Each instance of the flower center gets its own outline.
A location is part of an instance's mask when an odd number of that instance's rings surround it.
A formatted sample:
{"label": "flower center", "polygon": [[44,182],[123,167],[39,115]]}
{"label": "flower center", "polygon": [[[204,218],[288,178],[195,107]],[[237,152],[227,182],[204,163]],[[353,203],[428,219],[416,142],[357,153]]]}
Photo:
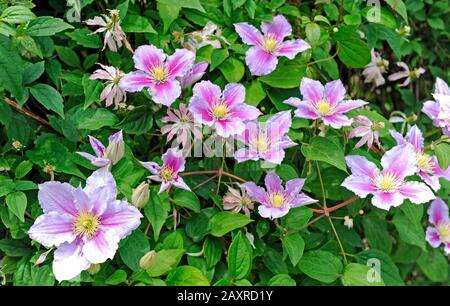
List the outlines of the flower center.
{"label": "flower center", "polygon": [[432,157],[429,155],[423,152],[418,152],[416,158],[417,164],[420,169],[421,170],[430,173],[432,173],[434,168],[432,162]]}
{"label": "flower center", "polygon": [[256,141],[256,147],[258,152],[266,152],[269,147],[269,143],[266,137],[262,136],[258,136],[257,140]]}
{"label": "flower center", "polygon": [[376,131],[385,127],[385,126],[384,122],[380,122],[374,121],[372,125],[371,124],[371,129],[372,131]]}
{"label": "flower center", "polygon": [[269,35],[264,38],[262,46],[264,47],[262,48],[268,52],[272,52],[276,49],[278,44],[276,38],[271,35]]}
{"label": "flower center", "polygon": [[329,114],[331,111],[331,106],[328,100],[326,99],[320,99],[316,105],[316,109],[319,114],[323,116]]}
{"label": "flower center", "polygon": [[441,239],[444,243],[449,243],[450,241],[450,222],[437,227],[439,234],[439,235]]}
{"label": "flower center", "polygon": [[120,74],[119,76],[115,77],[113,81],[113,83],[117,85],[119,82],[121,78]]}
{"label": "flower center", "polygon": [[73,229],[74,233],[79,235],[88,237],[89,238],[95,235],[100,225],[100,221],[98,216],[91,212],[81,212],[76,218],[73,225]]}
{"label": "flower center", "polygon": [[164,168],[160,171],[159,175],[160,173],[161,178],[165,181],[170,181],[172,179],[173,175],[173,170],[170,168]]}
{"label": "flower center", "polygon": [[399,181],[394,174],[387,172],[389,173],[382,173],[378,175],[375,179],[374,183],[376,187],[380,190],[384,192],[391,192],[396,190],[397,189],[400,182]]}
{"label": "flower center", "polygon": [[227,104],[222,101],[220,102],[214,102],[211,108],[211,112],[212,116],[216,119],[223,119],[227,117],[229,112],[229,109]]}
{"label": "flower center", "polygon": [[274,193],[270,195],[270,201],[273,207],[278,208],[282,207],[284,203],[284,196],[280,193]]}
{"label": "flower center", "polygon": [[158,65],[153,67],[150,72],[152,79],[158,83],[164,82],[168,76],[168,69],[166,68],[162,65]]}
{"label": "flower center", "polygon": [[248,197],[245,196],[241,198],[240,204],[241,206],[245,206],[246,207],[250,205],[251,201]]}

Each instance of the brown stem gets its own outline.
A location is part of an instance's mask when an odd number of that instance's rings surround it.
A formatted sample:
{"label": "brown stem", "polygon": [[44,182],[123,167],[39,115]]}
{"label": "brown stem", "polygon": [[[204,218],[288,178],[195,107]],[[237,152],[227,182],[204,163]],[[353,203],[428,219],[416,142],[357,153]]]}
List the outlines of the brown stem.
{"label": "brown stem", "polygon": [[377,153],[380,157],[384,155],[383,154],[376,146],[372,145],[370,149]]}
{"label": "brown stem", "polygon": [[338,209],[348,205],[359,199],[360,198],[356,195],[354,195],[354,196],[347,200],[341,203],[329,208],[327,208],[323,210],[311,209],[314,213],[324,214],[332,212]]}
{"label": "brown stem", "polygon": [[50,128],[50,123],[46,120],[40,117],[32,112],[27,110],[23,108],[16,102],[6,97],[4,97],[4,101],[9,105],[15,109],[17,111],[33,119],[46,126],[49,126]]}
{"label": "brown stem", "polygon": [[237,181],[243,182],[243,183],[247,181],[243,179],[227,172],[223,171],[219,169],[220,170],[206,170],[196,171],[186,172],[179,174],[182,176],[196,175],[207,174],[215,174],[220,176],[221,175],[229,177]]}

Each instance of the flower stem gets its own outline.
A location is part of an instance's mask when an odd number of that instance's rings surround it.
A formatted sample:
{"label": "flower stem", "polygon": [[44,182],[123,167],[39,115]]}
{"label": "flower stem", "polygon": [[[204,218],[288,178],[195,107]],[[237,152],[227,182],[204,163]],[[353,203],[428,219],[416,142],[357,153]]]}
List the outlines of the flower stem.
{"label": "flower stem", "polygon": [[237,181],[244,183],[247,181],[243,179],[230,173],[223,171],[219,169],[220,170],[205,170],[195,171],[180,173],[181,176],[197,175],[206,174],[213,174],[226,176],[231,178]]}

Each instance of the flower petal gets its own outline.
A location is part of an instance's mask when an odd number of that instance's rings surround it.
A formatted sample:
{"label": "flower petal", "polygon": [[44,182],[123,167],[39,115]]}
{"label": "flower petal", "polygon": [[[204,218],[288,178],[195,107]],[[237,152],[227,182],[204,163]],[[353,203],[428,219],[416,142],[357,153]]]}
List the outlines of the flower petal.
{"label": "flower petal", "polygon": [[339,129],[343,127],[344,126],[349,126],[352,124],[352,120],[350,119],[346,116],[341,114],[335,113],[335,114],[322,117],[323,123],[326,125],[328,125],[336,129]]}
{"label": "flower petal", "polygon": [[69,280],[79,275],[83,271],[89,268],[91,263],[84,257],[83,257],[81,241],[78,239],[71,243],[65,243],[59,246],[54,253],[53,267],[52,268],[56,279],[60,282],[65,280]]}
{"label": "flower petal", "polygon": [[142,45],[135,50],[133,57],[136,69],[150,73],[153,67],[161,66],[166,58],[166,56],[163,50],[157,48],[153,45]]}
{"label": "flower petal", "polygon": [[180,176],[178,176],[171,182],[174,186],[188,191],[192,191],[191,190],[189,187]]}
{"label": "flower petal", "polygon": [[86,241],[82,248],[83,256],[90,262],[94,264],[102,263],[109,259],[113,259],[116,252],[118,248],[118,243],[120,240],[118,236],[114,232],[108,231],[102,229],[97,232],[95,236]]}
{"label": "flower petal", "polygon": [[367,195],[372,194],[377,191],[377,189],[370,180],[369,178],[353,175],[351,175],[345,179],[341,185],[351,191],[357,195],[362,198],[365,198]]}
{"label": "flower petal", "polygon": [[408,176],[413,175],[416,171],[416,155],[413,148],[410,144],[403,145],[397,146],[386,152],[381,159],[381,164],[384,170],[391,172],[397,176],[397,178],[402,179]]}
{"label": "flower petal", "polygon": [[265,183],[267,190],[268,193],[281,193],[285,190],[283,190],[282,182],[279,176],[274,172],[269,172],[265,177]]}
{"label": "flower petal", "polygon": [[136,72],[129,73],[125,75],[120,79],[119,83],[119,87],[125,91],[130,92],[137,92],[142,91],[142,89],[146,87],[150,87],[152,85],[152,81],[149,75],[145,73],[140,71],[136,71]]}
{"label": "flower petal", "polygon": [[426,234],[426,239],[428,243],[429,243],[431,247],[436,248],[440,246],[442,242],[438,230],[432,227],[427,227]]}
{"label": "flower petal", "polygon": [[253,46],[246,53],[246,63],[252,75],[259,76],[266,75],[274,71],[278,63],[278,60],[276,56],[269,53],[257,46]]}
{"label": "flower petal", "polygon": [[325,85],[325,95],[330,103],[332,105],[336,105],[343,100],[346,93],[346,92],[345,88],[340,79],[339,80],[335,80],[330,82]]}
{"label": "flower petal", "polygon": [[176,148],[172,148],[165,151],[167,152],[163,154],[162,158],[164,165],[165,166],[169,167],[173,170],[174,174],[184,171],[185,161],[182,151],[181,151]]}
{"label": "flower petal", "polygon": [[285,206],[280,208],[270,207],[264,205],[260,205],[258,208],[258,213],[264,218],[268,218],[273,219],[280,218],[284,216],[288,213],[290,208],[289,206]]}
{"label": "flower petal", "polygon": [[285,155],[285,154],[284,150],[275,146],[275,148],[271,148],[269,151],[260,153],[260,156],[266,161],[277,165],[281,164],[284,159]]}
{"label": "flower petal", "polygon": [[436,79],[435,86],[435,90],[434,92],[435,94],[450,95],[450,89],[447,83],[442,79],[438,77]]}
{"label": "flower petal", "polygon": [[257,45],[261,44],[262,38],[262,36],[259,30],[245,22],[240,22],[242,23],[238,23],[234,24],[235,29],[238,34],[241,38],[244,43],[251,45]]}
{"label": "flower petal", "polygon": [[28,232],[30,238],[38,242],[48,248],[54,246],[58,246],[65,242],[71,243],[76,237],[73,231],[73,226],[74,216],[69,214],[52,211],[53,212],[46,213],[38,217]]}
{"label": "flower petal", "polygon": [[91,164],[98,167],[104,167],[108,165],[109,165],[110,162],[109,159],[101,158],[95,156],[85,152],[76,152],[76,153],[85,158],[91,161]]}
{"label": "flower petal", "polygon": [[433,192],[428,186],[423,183],[414,181],[410,181],[402,184],[399,191],[405,198],[409,199],[412,203],[417,204],[422,204],[430,201],[436,198]]}
{"label": "flower petal", "polygon": [[181,86],[178,80],[166,80],[165,82],[156,84],[154,83],[150,86],[149,91],[152,96],[152,98],[155,103],[164,105],[168,107],[181,95]]}
{"label": "flower petal", "polygon": [[368,104],[368,102],[361,100],[345,100],[338,104],[338,105],[335,110],[336,112],[341,113],[345,113],[349,111],[363,106]]}
{"label": "flower petal", "polygon": [[300,86],[300,91],[302,95],[304,101],[316,102],[323,98],[325,93],[325,90],[323,85],[318,81],[305,77],[303,77]]}
{"label": "flower petal", "polygon": [[157,163],[153,162],[140,162],[140,164],[151,172],[151,173],[156,175],[160,173],[159,172],[161,168]]}
{"label": "flower petal", "polygon": [[236,83],[230,83],[225,86],[223,93],[223,98],[225,103],[231,108],[236,105],[240,105],[240,104],[244,103],[246,93],[245,88],[243,85]]}
{"label": "flower petal", "polygon": [[304,179],[296,178],[298,179],[293,179],[286,182],[286,186],[285,191],[286,194],[291,195],[298,194],[302,188],[305,182],[305,179]]}
{"label": "flower petal", "polygon": [[377,166],[373,163],[368,160],[365,157],[356,155],[352,155],[345,157],[345,158],[347,165],[350,169],[353,175],[364,177],[371,178],[376,174],[380,172]]}
{"label": "flower petal", "polygon": [[109,167],[105,167],[99,169],[94,172],[87,179],[85,188],[82,190],[90,197],[95,196],[98,188],[104,188],[109,200],[110,199],[116,199],[117,193],[117,188],[115,180],[108,168]]}
{"label": "flower petal", "polygon": [[195,59],[195,55],[193,52],[186,49],[177,49],[172,55],[168,57],[167,62],[170,77],[182,77],[193,67]]}
{"label": "flower petal", "polygon": [[235,120],[221,120],[216,122],[214,126],[215,126],[217,135],[218,135],[224,138],[227,138],[234,135],[241,134],[245,129],[245,124],[239,118],[235,118]]}
{"label": "flower petal", "polygon": [[263,203],[265,202],[267,198],[267,194],[264,188],[258,186],[253,182],[247,182],[240,185],[243,189],[244,187],[246,191],[249,196],[255,198],[259,203]]}
{"label": "flower petal", "polygon": [[[212,83],[213,82],[207,81],[202,81],[198,83],[193,87],[193,98],[191,98],[191,102],[194,97],[204,102],[202,104],[211,105],[215,102],[219,101],[221,96],[221,90],[219,86]],[[190,104],[189,107],[190,109]]]}
{"label": "flower petal", "polygon": [[245,104],[246,103],[242,103],[236,107],[233,111],[234,113],[233,112],[234,117],[238,118],[242,121],[248,121],[257,119],[262,113],[261,112],[257,107]]}
{"label": "flower petal", "polygon": [[404,197],[398,192],[392,192],[392,193],[378,191],[378,192],[374,193],[371,203],[375,206],[381,209],[388,210],[392,207],[396,207],[400,205],[404,202]]}
{"label": "flower petal", "polygon": [[74,199],[71,192],[75,189],[69,184],[52,181],[37,185],[39,189],[38,196],[39,202],[44,212],[44,213],[55,212],[62,214],[66,213],[71,215],[76,216],[78,212],[77,211],[74,203]]}
{"label": "flower petal", "polygon": [[434,119],[439,115],[440,109],[439,103],[438,103],[434,101],[426,101],[422,109],[422,112],[432,119]]}
{"label": "flower petal", "polygon": [[277,55],[280,56],[284,56],[291,60],[294,59],[297,54],[311,48],[311,47],[308,43],[301,39],[298,39],[294,40],[284,41],[280,49],[278,50]]}
{"label": "flower petal", "polygon": [[270,140],[280,140],[284,134],[288,133],[292,124],[291,111],[282,111],[277,113],[271,117],[266,121],[266,125],[267,135]]}
{"label": "flower petal", "polygon": [[266,35],[272,35],[276,37],[279,41],[281,41],[287,36],[291,35],[292,33],[292,27],[283,15],[278,15],[273,18],[273,22],[262,22],[261,27],[262,32]]}
{"label": "flower petal", "polygon": [[418,125],[414,125],[407,134],[408,141],[412,144],[417,151],[422,151],[422,150],[424,146],[424,139],[422,133],[418,127],[416,126]]}
{"label": "flower petal", "polygon": [[428,209],[427,212],[429,216],[429,222],[434,225],[438,225],[442,223],[448,222],[449,218],[449,208],[447,204],[440,198],[437,197],[432,203]]}

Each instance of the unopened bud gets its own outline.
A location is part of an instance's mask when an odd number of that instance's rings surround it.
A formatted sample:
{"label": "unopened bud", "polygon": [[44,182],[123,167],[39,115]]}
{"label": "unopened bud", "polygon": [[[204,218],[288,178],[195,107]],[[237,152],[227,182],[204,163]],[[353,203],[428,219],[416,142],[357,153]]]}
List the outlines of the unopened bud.
{"label": "unopened bud", "polygon": [[333,30],[334,33],[336,33],[340,30],[336,27],[334,27]]}
{"label": "unopened bud", "polygon": [[364,214],[364,210],[360,209],[362,210],[359,210],[359,214],[362,215]]}
{"label": "unopened bud", "polygon": [[89,268],[88,267],[87,271],[90,275],[94,275],[98,273],[100,271],[101,267],[101,265],[99,264],[91,264]]}
{"label": "unopened bud", "polygon": [[133,189],[132,198],[132,204],[138,208],[142,208],[146,205],[149,200],[150,192],[149,188],[149,184],[145,181],[144,180],[137,188]]}
{"label": "unopened bud", "polygon": [[148,252],[139,260],[140,267],[144,270],[146,270],[150,268],[153,264],[155,260],[156,256],[156,252],[153,250]]}
{"label": "unopened bud", "polygon": [[123,139],[122,131],[120,131],[110,136],[109,140],[109,144],[106,151],[106,154],[108,158],[112,164],[113,165],[117,164],[124,155],[125,151],[125,145]]}
{"label": "unopened bud", "polygon": [[344,226],[345,226],[350,229],[353,228],[353,219],[348,216],[345,216],[344,219]]}

